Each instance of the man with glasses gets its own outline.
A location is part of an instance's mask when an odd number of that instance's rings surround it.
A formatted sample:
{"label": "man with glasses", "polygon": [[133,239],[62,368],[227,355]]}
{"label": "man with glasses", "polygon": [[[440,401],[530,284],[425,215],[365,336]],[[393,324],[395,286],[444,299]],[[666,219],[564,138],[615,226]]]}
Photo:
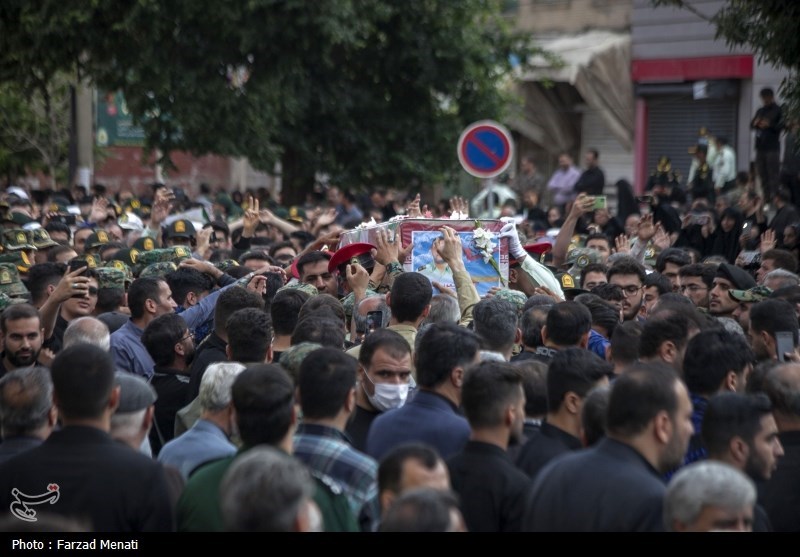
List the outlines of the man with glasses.
{"label": "man with glasses", "polygon": [[622,290],[624,295],[624,299],[622,303],[624,321],[629,321],[638,319],[642,309],[643,299],[643,290],[646,273],[644,267],[631,257],[626,257],[618,260],[609,270],[607,276],[609,284],[618,285]]}
{"label": "man with glasses", "polygon": [[723,317],[732,317],[734,312],[739,307],[739,302],[728,295],[729,290],[747,290],[756,286],[756,283],[752,276],[744,270],[734,265],[727,263],[721,263],[717,269],[710,294],[709,307],[709,313],[718,318]]}
{"label": "man with glasses", "polygon": [[678,272],[678,281],[680,294],[690,299],[696,307],[708,309],[709,305],[709,294],[712,287],[716,272],[716,265],[698,263],[686,265],[680,268]]}

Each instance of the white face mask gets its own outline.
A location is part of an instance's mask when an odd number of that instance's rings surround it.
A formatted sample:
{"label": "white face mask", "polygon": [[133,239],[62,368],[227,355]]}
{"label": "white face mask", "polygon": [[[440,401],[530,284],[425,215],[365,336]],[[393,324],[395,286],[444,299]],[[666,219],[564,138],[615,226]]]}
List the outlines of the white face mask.
{"label": "white face mask", "polygon": [[362,387],[370,403],[378,410],[382,412],[392,409],[402,407],[405,403],[407,399],[409,390],[409,384],[392,384],[380,383],[376,384],[372,382],[367,373],[365,373],[366,378],[374,386],[375,395],[370,395],[365,386]]}

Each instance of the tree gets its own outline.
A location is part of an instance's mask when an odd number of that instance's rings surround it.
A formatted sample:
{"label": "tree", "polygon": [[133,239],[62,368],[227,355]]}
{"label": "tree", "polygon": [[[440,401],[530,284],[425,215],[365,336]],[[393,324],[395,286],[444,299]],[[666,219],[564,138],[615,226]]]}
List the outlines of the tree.
{"label": "tree", "polygon": [[796,119],[800,114],[800,83],[797,78],[800,64],[800,3],[792,0],[727,0],[719,12],[710,17],[699,11],[688,0],[651,0],[655,6],[671,5],[690,10],[698,16],[711,22],[716,26],[716,38],[723,38],[729,46],[748,46],[759,56],[759,60],[776,66],[784,66],[790,72],[781,85],[781,96],[785,101],[788,114]]}
{"label": "tree", "polygon": [[0,84],[0,172],[10,180],[30,170],[42,170],[53,179],[65,179],[67,172],[67,160],[69,140],[71,92],[69,82],[63,75],[58,74],[41,89],[37,88],[27,91],[13,83]]}
{"label": "tree", "polygon": [[523,61],[535,51],[528,37],[512,34],[503,20],[497,0],[408,0],[344,0],[313,2],[305,0],[177,0],[170,2],[143,0],[121,4],[92,0],[75,5],[54,0],[12,1],[0,3],[0,82],[24,77],[31,84],[47,80],[61,70],[89,79],[101,90],[122,90],[133,116],[145,129],[147,146],[167,156],[176,149],[248,157],[255,167],[270,171],[276,161],[283,160],[285,191],[310,188],[315,172],[323,172],[344,186],[409,185],[441,180],[456,169],[455,145],[460,130],[475,119],[500,118],[509,99],[502,84],[510,73],[512,54]]}

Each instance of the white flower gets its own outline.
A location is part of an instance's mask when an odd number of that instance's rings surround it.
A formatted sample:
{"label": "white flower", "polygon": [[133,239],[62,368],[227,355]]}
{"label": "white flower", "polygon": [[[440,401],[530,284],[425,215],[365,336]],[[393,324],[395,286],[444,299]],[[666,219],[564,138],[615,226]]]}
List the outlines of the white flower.
{"label": "white flower", "polygon": [[361,223],[354,229],[359,230],[376,227],[379,224],[373,219],[375,218],[371,218],[369,222],[364,223],[364,222]]}

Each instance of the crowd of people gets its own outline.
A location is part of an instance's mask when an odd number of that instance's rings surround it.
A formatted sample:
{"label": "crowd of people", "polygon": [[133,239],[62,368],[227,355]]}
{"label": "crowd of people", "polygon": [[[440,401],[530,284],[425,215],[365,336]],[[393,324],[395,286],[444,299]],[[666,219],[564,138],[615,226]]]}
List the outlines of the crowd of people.
{"label": "crowd of people", "polygon": [[[499,204],[497,239],[508,249],[508,276],[481,297],[465,265],[463,238],[445,219],[470,220],[470,204],[459,198],[435,202],[385,189],[363,196],[334,187],[315,186],[304,204],[284,207],[265,190],[231,194],[204,186],[197,197],[159,183],[142,192],[109,192],[101,186],[42,192],[9,186],[2,195],[0,273],[0,508],[7,510],[2,529],[115,532],[182,531],[402,532],[800,530],[800,388],[798,240],[799,216],[786,189],[777,187],[769,201],[747,176],[712,187],[713,199],[684,188],[663,160],[643,197],[622,186],[616,204],[598,203],[605,181],[596,151],[587,153],[587,171],[572,173],[569,159],[559,180],[518,180],[519,194]],[[446,265],[453,287],[437,284],[405,264],[411,249],[389,225],[416,218],[441,219],[434,255]],[[369,229],[371,244],[341,241],[358,226]]]}

